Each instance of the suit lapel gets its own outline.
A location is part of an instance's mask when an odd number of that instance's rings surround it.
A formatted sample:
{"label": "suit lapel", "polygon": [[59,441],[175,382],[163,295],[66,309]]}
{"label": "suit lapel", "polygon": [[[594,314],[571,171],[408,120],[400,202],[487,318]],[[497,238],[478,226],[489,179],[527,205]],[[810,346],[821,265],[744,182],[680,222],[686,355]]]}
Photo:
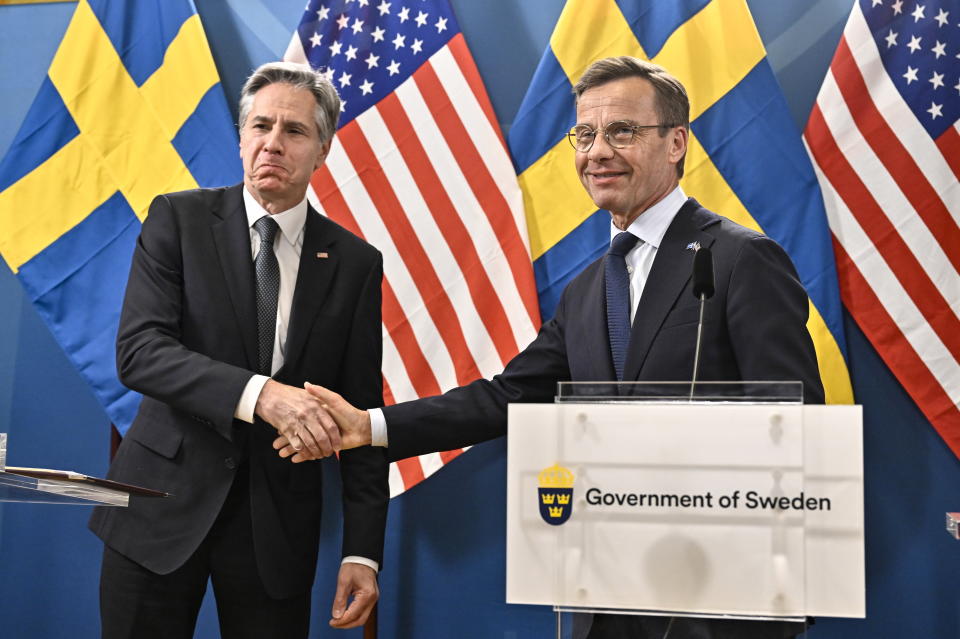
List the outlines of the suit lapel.
{"label": "suit lapel", "polygon": [[250,236],[242,194],[242,184],[225,190],[222,202],[222,208],[218,213],[223,219],[212,227],[214,240],[222,272],[231,301],[249,368],[256,369],[257,358],[255,285]]}
{"label": "suit lapel", "polygon": [[636,380],[652,344],[665,319],[689,280],[691,275],[694,251],[686,247],[695,241],[706,247],[713,243],[714,238],[703,230],[718,219],[697,214],[702,207],[690,197],[670,224],[658,250],[644,288],[631,331],[631,336],[624,368],[624,380]]}
{"label": "suit lapel", "polygon": [[332,233],[324,232],[324,227],[331,223],[312,208],[308,207],[298,273],[290,314],[290,322],[287,333],[283,370],[295,366],[303,350],[319,309],[323,306],[336,272],[340,257],[335,252],[336,244]]}

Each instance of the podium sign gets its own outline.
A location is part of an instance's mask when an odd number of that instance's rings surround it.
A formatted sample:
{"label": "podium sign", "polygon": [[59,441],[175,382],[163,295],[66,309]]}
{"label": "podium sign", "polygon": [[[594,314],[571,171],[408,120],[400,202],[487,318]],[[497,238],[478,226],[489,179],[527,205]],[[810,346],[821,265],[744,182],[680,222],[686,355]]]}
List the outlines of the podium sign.
{"label": "podium sign", "polygon": [[670,614],[792,618],[808,616],[864,617],[865,613],[862,436],[862,414],[860,406],[807,406],[795,404],[575,404],[516,404],[509,406],[507,530],[507,602],[600,610],[623,610]]}

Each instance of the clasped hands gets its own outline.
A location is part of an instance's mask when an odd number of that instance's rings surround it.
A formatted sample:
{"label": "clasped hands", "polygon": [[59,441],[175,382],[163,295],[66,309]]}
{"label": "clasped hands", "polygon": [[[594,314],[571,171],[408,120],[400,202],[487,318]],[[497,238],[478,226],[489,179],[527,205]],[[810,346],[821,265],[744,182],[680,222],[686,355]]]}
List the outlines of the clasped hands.
{"label": "clasped hands", "polygon": [[266,382],[259,396],[255,412],[277,430],[278,436],[273,445],[281,457],[290,459],[295,463],[326,457],[338,451],[371,444],[370,418],[367,412],[356,409],[338,394],[323,387],[306,383],[303,390],[271,380]]}

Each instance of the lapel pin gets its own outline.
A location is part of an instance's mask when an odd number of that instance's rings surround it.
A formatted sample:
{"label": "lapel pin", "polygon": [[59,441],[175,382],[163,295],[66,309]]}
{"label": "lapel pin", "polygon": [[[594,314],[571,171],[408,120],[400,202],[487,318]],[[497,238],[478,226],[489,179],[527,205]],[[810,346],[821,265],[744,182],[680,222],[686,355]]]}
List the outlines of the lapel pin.
{"label": "lapel pin", "polygon": [[316,258],[321,259],[327,259],[330,255],[326,252],[317,252],[316,254]]}
{"label": "lapel pin", "polygon": [[701,247],[699,241],[689,243],[686,247],[686,251],[687,250],[699,251]]}

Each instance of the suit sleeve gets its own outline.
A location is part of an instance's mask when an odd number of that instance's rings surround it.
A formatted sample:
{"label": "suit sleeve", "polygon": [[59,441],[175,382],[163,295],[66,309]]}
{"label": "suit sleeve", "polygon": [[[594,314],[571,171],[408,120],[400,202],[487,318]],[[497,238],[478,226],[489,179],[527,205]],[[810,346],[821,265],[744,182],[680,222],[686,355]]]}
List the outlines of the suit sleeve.
{"label": "suit sleeve", "polygon": [[727,316],[731,341],[743,380],[799,380],[803,383],[804,403],[824,403],[824,396],[814,346],[806,326],[809,315],[809,301],[792,262],[783,249],[775,241],[760,235],[744,242],[733,267],[727,303]]}
{"label": "suit sleeve", "polygon": [[[388,465],[385,449],[368,446],[340,453],[340,467],[342,480],[344,528],[342,554],[366,557],[382,565],[385,528],[389,498]],[[342,393],[347,400],[361,408],[379,407],[383,405],[381,294],[382,272],[382,258],[378,253],[376,262],[370,270],[359,294],[347,346],[342,373]]]}
{"label": "suit sleeve", "polygon": [[117,367],[120,380],[127,387],[170,405],[208,423],[225,437],[230,439],[234,410],[245,385],[252,375],[251,371],[215,360],[186,348],[181,341],[181,323],[183,288],[183,265],[179,227],[168,197],[160,195],[152,203],[135,248],[117,335]]}
{"label": "suit sleeve", "polygon": [[552,402],[556,394],[557,382],[571,379],[565,345],[566,291],[560,301],[555,317],[543,325],[535,340],[508,363],[503,372],[489,380],[481,379],[438,396],[411,401],[384,408],[383,412],[387,426],[389,459],[395,460],[431,452],[460,448],[505,435],[507,427],[507,407],[509,403]]}

